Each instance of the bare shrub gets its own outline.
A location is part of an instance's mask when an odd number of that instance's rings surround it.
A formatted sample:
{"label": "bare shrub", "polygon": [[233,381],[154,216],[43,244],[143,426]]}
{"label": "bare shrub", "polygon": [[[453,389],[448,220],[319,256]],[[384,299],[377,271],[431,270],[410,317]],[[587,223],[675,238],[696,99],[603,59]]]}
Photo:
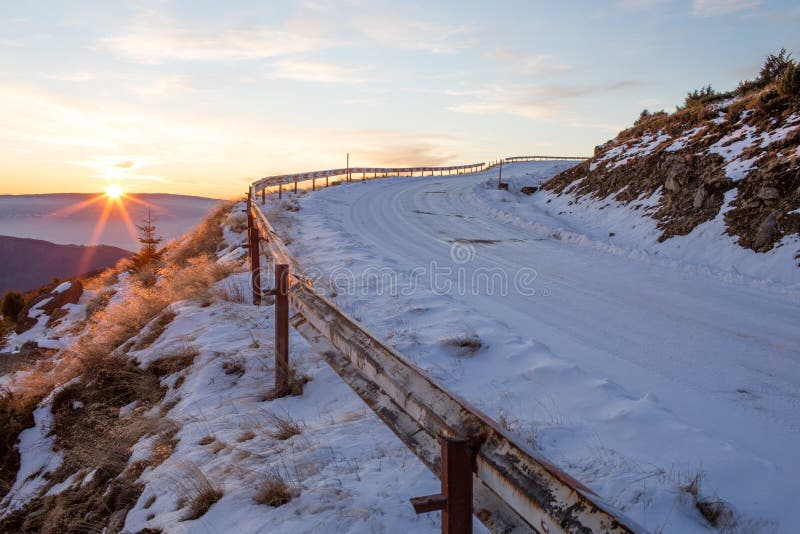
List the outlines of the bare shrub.
{"label": "bare shrub", "polygon": [[279,507],[289,502],[299,493],[296,489],[291,487],[280,475],[277,471],[272,471],[259,486],[254,496],[254,501],[259,504],[274,507]]}

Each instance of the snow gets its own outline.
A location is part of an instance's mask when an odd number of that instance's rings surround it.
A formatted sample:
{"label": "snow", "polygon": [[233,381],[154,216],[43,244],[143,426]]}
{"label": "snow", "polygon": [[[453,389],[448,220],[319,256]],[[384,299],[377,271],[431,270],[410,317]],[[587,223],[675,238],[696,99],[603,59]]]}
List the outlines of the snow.
{"label": "snow", "polygon": [[52,293],[59,294],[67,290],[71,287],[72,283],[69,281],[67,281],[62,283],[52,290]]}
{"label": "snow", "polygon": [[726,164],[725,168],[726,174],[732,181],[737,182],[745,178],[755,164],[759,156],[748,159],[743,159],[743,153],[746,149],[756,146],[765,148],[784,139],[792,132],[800,128],[796,123],[800,121],[800,114],[795,113],[785,120],[783,126],[760,133],[757,128],[743,123],[746,118],[744,114],[740,119],[741,126],[731,133],[723,137],[709,147],[708,153],[721,155]]}
{"label": "snow", "polygon": [[634,158],[643,157],[648,155],[664,142],[671,137],[667,134],[660,131],[655,134],[646,135],[632,142],[626,142],[608,151],[590,164],[590,170],[594,171],[601,163],[613,161],[611,168],[616,168],[625,164]]}
{"label": "snow", "polygon": [[683,149],[702,131],[707,127],[704,126],[699,126],[685,133],[679,137],[665,149],[668,152],[673,152],[678,151]]}
{"label": "snow", "polygon": [[[509,192],[496,190],[496,170],[476,175],[406,179],[394,178],[322,190],[300,198],[301,211],[277,231],[292,238],[291,250],[308,271],[319,273],[315,285],[323,291],[335,285],[336,302],[437,380],[505,423],[524,440],[648,528],[668,532],[707,532],[707,525],[691,505],[678,498],[678,487],[700,468],[706,473],[701,493],[728,501],[746,531],[796,532],[800,526],[791,508],[800,474],[795,452],[800,446],[800,413],[796,410],[800,377],[800,335],[794,322],[799,313],[800,277],[792,257],[800,245],[791,239],[771,253],[755,255],[722,236],[721,217],[703,224],[689,235],[658,244],[655,223],[641,213],[654,206],[660,193],[641,199],[639,210],[607,200],[586,200],[540,192],[528,197],[518,192],[520,185],[533,185],[562,168],[552,161],[503,166],[503,177],[511,183]],[[472,355],[456,352],[446,341],[455,337],[479,338],[484,345]],[[476,273],[496,272],[508,291],[480,282],[475,290]],[[402,291],[386,291],[385,283],[373,276],[378,268]],[[450,269],[442,280],[417,274]]]}

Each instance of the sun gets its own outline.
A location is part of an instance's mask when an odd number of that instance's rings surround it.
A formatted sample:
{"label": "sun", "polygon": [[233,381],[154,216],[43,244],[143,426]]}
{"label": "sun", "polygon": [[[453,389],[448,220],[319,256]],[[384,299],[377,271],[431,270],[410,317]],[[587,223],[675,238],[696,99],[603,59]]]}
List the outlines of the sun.
{"label": "sun", "polygon": [[123,191],[121,187],[117,185],[111,185],[105,188],[105,193],[109,198],[114,199],[118,199],[123,195]]}

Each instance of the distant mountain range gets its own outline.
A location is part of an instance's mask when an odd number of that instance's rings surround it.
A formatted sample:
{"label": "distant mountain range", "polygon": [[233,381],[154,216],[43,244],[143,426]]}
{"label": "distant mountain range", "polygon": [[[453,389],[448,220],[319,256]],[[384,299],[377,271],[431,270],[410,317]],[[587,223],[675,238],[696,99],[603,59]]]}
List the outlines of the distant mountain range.
{"label": "distant mountain range", "polygon": [[130,257],[131,252],[117,247],[103,245],[97,246],[61,245],[41,240],[4,236],[0,236],[0,295],[9,289],[24,291],[30,290],[52,281],[54,277],[65,279],[115,265],[120,259]]}
{"label": "distant mountain range", "polygon": [[[132,194],[123,202],[131,224],[126,221],[117,204],[108,201],[107,196],[95,194],[45,194],[41,195],[0,195],[0,235],[46,240],[52,243],[86,245],[106,244],[129,250],[138,250],[134,226],[141,221],[147,210],[151,210],[160,236],[167,240],[181,235],[199,223],[210,210],[221,201],[216,199],[168,194]],[[108,209],[106,224],[99,226],[108,202]]]}

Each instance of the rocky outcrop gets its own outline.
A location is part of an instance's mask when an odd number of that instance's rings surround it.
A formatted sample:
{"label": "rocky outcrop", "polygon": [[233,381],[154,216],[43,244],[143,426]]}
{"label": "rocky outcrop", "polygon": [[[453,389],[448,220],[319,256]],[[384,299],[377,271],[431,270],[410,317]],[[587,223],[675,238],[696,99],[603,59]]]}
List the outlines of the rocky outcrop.
{"label": "rocky outcrop", "polygon": [[681,110],[671,115],[658,115],[620,133],[618,137],[596,148],[593,158],[558,175],[542,187],[555,193],[611,199],[639,208],[656,194],[657,203],[648,202],[645,214],[657,220],[661,241],[690,232],[700,224],[718,217],[722,218],[729,234],[737,237],[739,245],[761,252],[771,250],[784,236],[800,233],[800,103],[765,89],[758,92]]}

